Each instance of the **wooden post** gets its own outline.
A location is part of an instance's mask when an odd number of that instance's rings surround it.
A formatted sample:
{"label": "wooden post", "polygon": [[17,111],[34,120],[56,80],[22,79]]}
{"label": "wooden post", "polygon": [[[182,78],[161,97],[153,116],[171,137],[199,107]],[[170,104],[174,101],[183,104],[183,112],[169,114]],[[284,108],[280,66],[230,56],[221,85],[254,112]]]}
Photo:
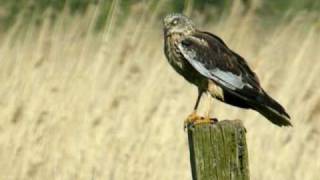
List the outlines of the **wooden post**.
{"label": "wooden post", "polygon": [[246,131],[240,120],[230,121],[226,120],[211,124],[199,124],[188,127],[188,135],[191,166],[193,180],[249,180],[248,154],[245,135]]}

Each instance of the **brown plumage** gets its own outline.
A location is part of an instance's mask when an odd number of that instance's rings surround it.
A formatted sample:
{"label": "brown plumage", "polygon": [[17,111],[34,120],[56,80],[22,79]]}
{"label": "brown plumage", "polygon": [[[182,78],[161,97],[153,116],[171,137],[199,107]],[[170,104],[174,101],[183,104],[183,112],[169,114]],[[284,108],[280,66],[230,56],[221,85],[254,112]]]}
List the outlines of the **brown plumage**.
{"label": "brown plumage", "polygon": [[249,108],[259,112],[273,123],[279,126],[287,126],[292,124],[289,122],[290,117],[282,106],[268,95],[261,86],[257,76],[250,68],[242,57],[228,48],[226,44],[218,37],[210,33],[197,30],[191,20],[185,16],[180,14],[171,14],[164,18],[164,24],[165,54],[173,68],[189,82],[198,87],[198,97],[194,109],[196,110],[202,94],[206,92],[210,93],[213,97],[228,104],[242,108]]}

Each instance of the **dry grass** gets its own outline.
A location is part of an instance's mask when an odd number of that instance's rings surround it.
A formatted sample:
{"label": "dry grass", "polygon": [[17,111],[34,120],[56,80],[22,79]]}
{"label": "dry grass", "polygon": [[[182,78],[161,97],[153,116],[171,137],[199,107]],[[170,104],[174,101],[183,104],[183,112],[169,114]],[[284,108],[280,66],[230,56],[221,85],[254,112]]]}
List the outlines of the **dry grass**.
{"label": "dry grass", "polygon": [[[143,13],[127,20],[123,28],[117,29],[113,25],[117,20],[117,4],[107,23],[106,30],[101,33],[94,33],[92,23],[96,13],[93,9],[83,16],[71,16],[66,12],[53,24],[49,17],[45,17],[45,23],[38,28],[32,24],[22,31],[19,22],[1,37],[0,46],[0,97],[0,179],[87,179],[133,180],[137,179],[160,180],[191,179],[186,135],[182,128],[183,120],[191,111],[196,95],[196,89],[188,84],[171,69],[163,56],[161,25],[156,19],[157,9],[149,16]],[[241,18],[236,12],[219,23],[202,25],[202,27],[221,36],[230,46],[246,58],[258,74],[265,89],[283,104],[291,114],[294,128],[278,128],[253,111],[240,110],[215,102],[213,110],[215,115],[222,119],[242,118],[247,130],[247,136],[250,154],[250,167],[252,180],[278,179],[283,180],[316,180],[320,175],[319,127],[320,105],[319,77],[320,73],[320,45],[319,28],[308,20],[308,16],[298,16],[293,21],[284,23],[268,31],[262,30],[254,16],[250,15]]]}

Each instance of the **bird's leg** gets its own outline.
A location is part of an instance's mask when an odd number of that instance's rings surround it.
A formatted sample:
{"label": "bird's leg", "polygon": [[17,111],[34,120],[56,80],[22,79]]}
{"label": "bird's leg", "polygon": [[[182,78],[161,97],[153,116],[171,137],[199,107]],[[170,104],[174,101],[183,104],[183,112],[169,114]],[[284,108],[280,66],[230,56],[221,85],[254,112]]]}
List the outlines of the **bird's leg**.
{"label": "bird's leg", "polygon": [[211,109],[212,105],[212,99],[211,94],[208,93],[207,96],[208,94],[207,99],[207,108],[206,106],[207,110],[205,116],[206,117],[201,117],[201,121],[197,121],[192,124],[205,124],[209,123],[211,124],[217,122],[217,119],[215,118],[211,118],[210,116],[212,108]]}
{"label": "bird's leg", "polygon": [[212,102],[211,96],[208,92],[207,94],[207,110],[205,118],[210,119],[211,110]]}
{"label": "bird's leg", "polygon": [[193,123],[199,120],[201,120],[201,117],[197,115],[197,111],[199,103],[201,99],[201,97],[203,93],[203,91],[199,89],[198,90],[198,94],[197,98],[193,111],[187,118],[184,123],[184,128],[185,128],[190,124],[195,124]]}
{"label": "bird's leg", "polygon": [[196,112],[201,98],[203,93],[203,91],[199,89],[198,90],[198,94],[196,102],[194,108],[194,112]]}
{"label": "bird's leg", "polygon": [[205,117],[204,118],[204,123],[213,123],[219,121],[215,118],[211,118],[210,116],[212,109],[212,97],[210,93],[206,94],[208,95],[207,108],[207,112]]}

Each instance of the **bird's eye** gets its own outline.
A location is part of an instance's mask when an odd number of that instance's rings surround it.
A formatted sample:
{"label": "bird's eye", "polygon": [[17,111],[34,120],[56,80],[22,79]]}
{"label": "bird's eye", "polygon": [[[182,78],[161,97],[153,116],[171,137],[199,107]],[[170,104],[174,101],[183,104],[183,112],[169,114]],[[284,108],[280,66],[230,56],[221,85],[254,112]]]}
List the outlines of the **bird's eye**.
{"label": "bird's eye", "polygon": [[172,22],[172,25],[177,25],[178,23],[178,19],[174,19]]}

